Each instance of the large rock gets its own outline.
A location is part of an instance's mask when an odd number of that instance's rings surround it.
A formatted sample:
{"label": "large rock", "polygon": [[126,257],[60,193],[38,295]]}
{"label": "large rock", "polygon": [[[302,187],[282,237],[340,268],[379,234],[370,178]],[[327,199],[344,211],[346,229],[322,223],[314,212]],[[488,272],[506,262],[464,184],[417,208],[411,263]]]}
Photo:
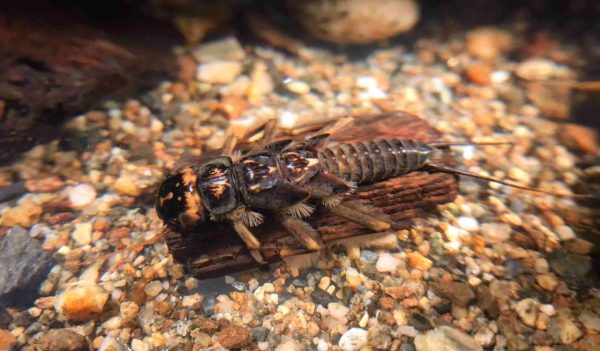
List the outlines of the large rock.
{"label": "large rock", "polygon": [[29,305],[36,297],[39,286],[46,276],[53,264],[52,258],[50,254],[42,249],[41,244],[36,240],[30,237],[29,233],[21,227],[15,226],[9,230],[6,236],[0,242],[0,286],[0,307],[12,305]]}
{"label": "large rock", "polygon": [[361,44],[372,43],[389,38],[412,29],[420,18],[420,11],[417,2],[413,0],[374,0],[370,1],[354,0],[310,0],[308,1],[288,1],[289,5],[293,10],[299,21],[307,31],[317,38],[340,44]]}

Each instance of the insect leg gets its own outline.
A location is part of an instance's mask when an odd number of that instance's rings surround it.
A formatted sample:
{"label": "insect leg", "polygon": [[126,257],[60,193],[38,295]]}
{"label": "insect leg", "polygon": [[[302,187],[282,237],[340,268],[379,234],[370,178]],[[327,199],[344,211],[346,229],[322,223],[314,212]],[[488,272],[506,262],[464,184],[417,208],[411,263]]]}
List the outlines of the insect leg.
{"label": "insect leg", "polygon": [[375,209],[361,204],[355,201],[344,201],[354,190],[352,184],[330,174],[325,173],[321,173],[314,177],[307,187],[311,196],[317,198],[321,201],[335,214],[377,232],[389,230],[391,226],[391,220],[384,214],[380,213]]}
{"label": "insect leg", "polygon": [[338,216],[359,224],[376,232],[388,231],[391,227],[391,223],[387,220],[384,220],[381,215],[374,215],[367,207],[363,207],[355,203],[351,205],[344,202],[334,206],[329,209],[330,211]]}
{"label": "insect leg", "polygon": [[226,216],[230,221],[233,227],[236,232],[244,242],[250,251],[251,254],[256,261],[260,263],[265,263],[265,262],[259,250],[261,246],[260,242],[248,228],[244,223],[244,219],[246,216],[243,208],[238,208]]}
{"label": "insect leg", "polygon": [[221,152],[223,156],[232,156],[236,147],[238,143],[238,138],[234,135],[230,135],[225,142]]}
{"label": "insect leg", "polygon": [[392,223],[391,218],[386,214],[374,207],[367,205],[361,203],[357,201],[347,201],[342,204],[349,208],[357,211],[386,223]]}
{"label": "insect leg", "polygon": [[282,225],[300,241],[304,246],[310,250],[314,251],[318,251],[323,247],[323,243],[318,232],[308,224],[308,223],[290,215],[281,214],[280,218]]}
{"label": "insect leg", "polygon": [[349,125],[354,119],[351,117],[345,117],[333,122],[326,125],[315,133],[315,136],[319,135],[323,135],[325,134],[330,135],[335,133],[345,127]]}
{"label": "insect leg", "polygon": [[248,153],[252,153],[262,151],[266,145],[270,144],[274,139],[277,132],[277,120],[271,119],[273,120],[269,120],[262,126],[259,129],[252,137],[248,138],[248,141],[254,143]]}

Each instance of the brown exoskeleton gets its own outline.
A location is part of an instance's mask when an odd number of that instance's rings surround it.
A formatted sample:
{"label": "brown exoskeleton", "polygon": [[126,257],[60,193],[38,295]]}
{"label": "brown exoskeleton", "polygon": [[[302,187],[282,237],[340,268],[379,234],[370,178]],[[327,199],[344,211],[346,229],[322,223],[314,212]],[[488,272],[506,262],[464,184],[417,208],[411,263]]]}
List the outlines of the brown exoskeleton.
{"label": "brown exoskeleton", "polygon": [[441,150],[457,144],[441,142],[427,143],[394,137],[394,120],[403,111],[367,119],[352,120],[353,125],[345,125],[351,120],[345,119],[304,139],[273,139],[275,125],[271,124],[266,128],[264,140],[243,154],[235,152],[236,139],[232,138],[226,143],[221,156],[212,158],[202,163],[187,166],[166,178],[159,190],[157,206],[158,215],[171,229],[182,232],[193,231],[200,233],[202,224],[210,220],[228,220],[258,262],[262,260],[259,250],[261,243],[250,230],[259,225],[264,221],[263,210],[275,214],[275,218],[306,247],[311,250],[320,250],[323,245],[318,233],[303,218],[311,215],[313,208],[308,202],[319,202],[335,214],[377,232],[388,230],[392,224],[388,217],[369,207],[347,200],[357,186],[378,182],[417,170],[439,171],[470,176],[533,191],[539,190],[457,170],[438,163]]}

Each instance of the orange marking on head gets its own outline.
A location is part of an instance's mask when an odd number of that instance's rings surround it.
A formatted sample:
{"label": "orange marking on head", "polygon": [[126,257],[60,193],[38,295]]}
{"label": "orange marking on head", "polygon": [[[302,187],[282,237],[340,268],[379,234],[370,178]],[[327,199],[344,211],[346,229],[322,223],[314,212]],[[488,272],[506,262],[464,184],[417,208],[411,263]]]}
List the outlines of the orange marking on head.
{"label": "orange marking on head", "polygon": [[224,175],[224,171],[218,168],[212,168],[209,173],[209,177],[219,177]]}
{"label": "orange marking on head", "polygon": [[185,213],[194,218],[194,219],[199,221],[202,220],[201,209],[201,199],[198,193],[186,193],[185,195],[186,209]]}
{"label": "orange marking on head", "polygon": [[185,185],[195,184],[197,177],[196,173],[194,172],[192,168],[188,167],[182,169],[180,173],[182,174],[182,179]]}
{"label": "orange marking on head", "polygon": [[165,200],[166,201],[172,199],[174,196],[173,192],[168,192],[170,193],[166,196],[160,198],[160,205],[163,206]]}

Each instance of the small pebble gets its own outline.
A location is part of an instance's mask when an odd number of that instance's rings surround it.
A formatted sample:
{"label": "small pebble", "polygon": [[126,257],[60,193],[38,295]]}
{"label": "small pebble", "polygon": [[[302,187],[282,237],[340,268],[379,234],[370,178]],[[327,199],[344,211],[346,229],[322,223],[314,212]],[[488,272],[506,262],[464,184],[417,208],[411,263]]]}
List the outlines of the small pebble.
{"label": "small pebble", "polygon": [[567,241],[571,240],[576,239],[576,235],[574,231],[568,226],[564,225],[560,225],[555,228],[555,231],[561,241]]}
{"label": "small pebble", "polygon": [[163,284],[159,281],[153,281],[149,283],[145,287],[144,291],[148,297],[153,298],[157,296],[161,293],[163,289]]}
{"label": "small pebble", "polygon": [[83,207],[89,204],[95,200],[97,194],[95,189],[91,185],[87,184],[81,184],[76,186],[69,188],[68,193],[68,197],[71,204],[75,207]]}
{"label": "small pebble", "polygon": [[481,232],[489,242],[494,243],[499,243],[507,241],[510,237],[511,233],[511,229],[510,225],[503,223],[485,223],[481,225]]}
{"label": "small pebble", "polygon": [[234,81],[241,73],[243,68],[241,63],[234,61],[214,61],[200,64],[199,63],[196,74],[196,78],[201,81],[213,84],[226,84]]}
{"label": "small pebble", "polygon": [[536,276],[536,282],[544,289],[548,291],[554,291],[554,290],[558,284],[558,282],[556,278],[553,274],[549,273],[547,274],[543,274]]}
{"label": "small pebble", "polygon": [[367,344],[368,340],[368,333],[366,330],[359,328],[351,328],[343,334],[339,341],[338,345],[342,350],[347,351],[357,351]]}
{"label": "small pebble", "polygon": [[548,328],[554,330],[558,329],[559,337],[560,342],[564,344],[568,345],[573,343],[583,336],[583,333],[568,313],[559,312],[557,319],[558,325]]}
{"label": "small pebble", "polygon": [[121,195],[128,196],[136,197],[140,195],[142,190],[139,186],[139,184],[134,178],[130,177],[120,177],[114,182],[113,186],[116,192]]}
{"label": "small pebble", "polygon": [[108,292],[102,287],[93,283],[82,282],[69,287],[58,295],[56,299],[55,306],[56,310],[69,320],[80,321],[87,321],[91,319],[96,315],[102,312],[109,296]]}
{"label": "small pebble", "polygon": [[396,270],[398,265],[400,264],[400,260],[397,258],[388,253],[382,253],[379,257],[376,263],[376,270],[380,272],[391,272]]}
{"label": "small pebble", "polygon": [[439,326],[424,334],[420,334],[415,337],[414,343],[417,351],[438,351],[442,350],[449,351],[483,351],[483,349],[473,337],[457,329],[447,326]]}
{"label": "small pebble", "polygon": [[291,80],[290,82],[286,84],[286,87],[292,92],[301,95],[306,94],[310,92],[310,86],[305,82],[295,80]]}
{"label": "small pebble", "polygon": [[516,311],[520,318],[527,326],[534,327],[536,323],[538,317],[539,305],[540,305],[538,301],[534,299],[530,298],[526,298],[516,303],[515,307],[515,311]]}
{"label": "small pebble", "polygon": [[329,287],[331,280],[330,278],[325,276],[326,277],[321,278],[321,279],[319,282],[319,288],[323,290],[327,290],[328,286]]}
{"label": "small pebble", "polygon": [[246,328],[240,326],[234,325],[230,325],[222,330],[218,335],[218,340],[222,347],[230,349],[243,347],[250,343],[251,339],[251,335],[250,331]]}
{"label": "small pebble", "polygon": [[431,260],[423,256],[421,253],[417,252],[412,252],[407,254],[407,260],[410,266],[421,270],[428,270],[432,267],[433,263]]}
{"label": "small pebble", "polygon": [[595,315],[591,312],[583,312],[578,318],[579,320],[587,330],[592,332],[599,333],[600,333],[600,317],[597,315]]}
{"label": "small pebble", "polygon": [[59,328],[61,329],[52,329],[43,334],[36,345],[36,349],[42,351],[82,351],[89,350],[89,344],[85,337],[71,330]]}
{"label": "small pebble", "polygon": [[475,218],[471,217],[462,216],[457,218],[458,225],[463,229],[469,231],[474,231],[478,229],[479,229],[479,223]]}
{"label": "small pebble", "polygon": [[76,223],[75,228],[72,234],[73,238],[78,245],[90,245],[92,238],[92,222],[85,222],[83,223]]}

